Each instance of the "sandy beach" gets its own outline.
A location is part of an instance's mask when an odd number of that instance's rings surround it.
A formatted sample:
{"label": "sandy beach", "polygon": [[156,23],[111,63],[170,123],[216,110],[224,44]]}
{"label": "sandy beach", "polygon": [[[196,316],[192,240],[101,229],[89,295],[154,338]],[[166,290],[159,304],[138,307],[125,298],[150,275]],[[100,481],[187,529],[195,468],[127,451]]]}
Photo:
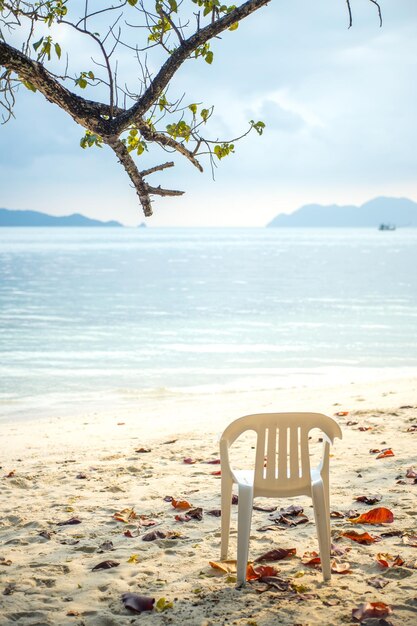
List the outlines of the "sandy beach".
{"label": "sandy beach", "polygon": [[[311,388],[185,395],[175,399],[168,393],[157,400],[133,400],[124,410],[91,412],[71,418],[60,416],[40,420],[30,419],[2,424],[1,486],[0,624],[117,626],[134,623],[187,625],[192,626],[230,624],[242,626],[355,624],[352,612],[364,603],[381,602],[390,606],[366,624],[414,625],[417,621],[417,486],[412,467],[417,473],[417,377],[412,377]],[[274,586],[258,580],[248,583],[244,590],[236,590],[234,576],[209,566],[219,560],[220,500],[219,466],[209,462],[218,459],[218,435],[231,420],[251,412],[310,410],[337,416],[344,438],[335,444],[331,461],[331,501],[335,568],[346,573],[334,573],[330,584],[323,584],[320,570],[303,562],[305,553],[318,550],[310,500],[302,498],[290,501],[258,499],[257,504],[287,508],[291,503],[302,506],[309,522],[290,526],[274,523],[269,512],[254,510],[250,551],[251,561],[273,548],[296,549],[296,555],[266,564],[276,567],[281,583]],[[395,520],[384,524],[353,524],[349,519],[381,506],[391,511]],[[130,592],[155,599],[154,609],[139,614],[123,606],[122,595]],[[363,545],[341,534],[352,530],[369,533],[374,542]],[[174,509],[172,500],[187,500],[193,513],[182,521],[189,510]],[[229,559],[235,559],[236,533],[233,529]],[[355,500],[366,495],[373,505]],[[233,507],[232,526],[234,530],[237,507]]]}

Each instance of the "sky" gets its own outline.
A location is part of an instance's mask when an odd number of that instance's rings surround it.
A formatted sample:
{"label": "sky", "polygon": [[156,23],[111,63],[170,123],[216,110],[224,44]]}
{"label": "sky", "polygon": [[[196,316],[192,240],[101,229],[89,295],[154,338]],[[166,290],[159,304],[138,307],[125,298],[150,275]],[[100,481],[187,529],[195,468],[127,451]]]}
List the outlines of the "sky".
{"label": "sky", "polygon": [[[279,213],[290,213],[305,204],[359,204],[380,195],[417,199],[417,36],[417,5],[415,0],[381,0],[383,25],[381,29],[375,6],[368,0],[352,0],[353,26],[349,30],[346,0],[273,0],[269,4],[244,20],[236,31],[226,33],[213,43],[214,61],[210,66],[203,61],[188,61],[171,83],[170,94],[180,96],[185,92],[187,101],[214,104],[215,113],[210,121],[211,137],[232,138],[244,132],[250,119],[265,121],[266,129],[260,138],[255,132],[236,144],[235,154],[220,162],[213,181],[208,162],[202,175],[187,161],[176,158],[176,167],[148,178],[150,183],[187,192],[179,198],[155,198],[153,216],[145,219],[126,174],[109,148],[82,150],[78,145],[84,131],[62,110],[23,88],[18,93],[14,119],[0,127],[0,207],[12,209],[30,209],[63,216],[77,211],[91,218],[119,221],[130,227],[143,222],[150,226],[263,226]],[[62,38],[65,49],[75,46],[75,54],[82,63],[88,62],[91,50],[69,32]],[[155,161],[152,154],[145,156],[140,169],[168,160],[165,153]],[[130,75],[138,71],[131,54],[125,51],[123,57]]]}

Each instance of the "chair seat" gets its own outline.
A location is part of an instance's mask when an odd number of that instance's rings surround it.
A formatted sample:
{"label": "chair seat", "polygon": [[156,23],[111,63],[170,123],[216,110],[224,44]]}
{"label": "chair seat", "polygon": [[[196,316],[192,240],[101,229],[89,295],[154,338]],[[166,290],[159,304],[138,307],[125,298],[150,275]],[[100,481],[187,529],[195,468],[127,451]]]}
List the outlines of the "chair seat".
{"label": "chair seat", "polygon": [[[249,486],[253,486],[255,473],[254,470],[231,470],[234,478],[234,482],[239,485],[240,484]],[[311,479],[311,483],[314,484],[322,482],[322,477],[318,468],[311,468],[310,471]]]}

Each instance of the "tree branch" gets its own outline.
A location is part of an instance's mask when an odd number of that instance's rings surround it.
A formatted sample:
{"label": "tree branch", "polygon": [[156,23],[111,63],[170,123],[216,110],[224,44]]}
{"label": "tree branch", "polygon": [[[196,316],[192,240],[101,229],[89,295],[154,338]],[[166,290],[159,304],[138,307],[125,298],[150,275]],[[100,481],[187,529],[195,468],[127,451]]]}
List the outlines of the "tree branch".
{"label": "tree branch", "polygon": [[119,116],[113,121],[114,131],[115,134],[120,134],[132,123],[137,123],[142,116],[163,93],[171,79],[185,60],[199,47],[237,22],[246,17],[261,7],[267,4],[271,0],[248,0],[247,2],[200,30],[180,44],[164,64],[142,96],[138,100],[129,110]]}
{"label": "tree branch", "polygon": [[139,119],[134,123],[140,131],[144,139],[146,140],[155,142],[163,146],[172,148],[184,156],[201,172],[203,172],[203,168],[192,152],[185,147],[182,143],[178,142],[171,137],[153,129],[143,119]]}
{"label": "tree branch", "polygon": [[145,182],[126,146],[120,139],[114,137],[105,142],[111,147],[119,159],[130,179],[135,189],[144,212],[145,216],[151,216],[153,212],[147,184]]}
{"label": "tree branch", "polygon": [[171,161],[150,168],[145,170],[142,170],[140,173],[142,177],[148,176],[149,175],[155,172],[160,171],[164,169],[174,167],[175,163]]}
{"label": "tree branch", "polygon": [[[111,110],[108,105],[84,99],[70,91],[59,83],[40,62],[31,59],[23,53],[4,42],[0,40],[0,65],[17,74],[20,79],[28,82],[41,92],[47,100],[57,105],[68,113],[75,121],[91,131],[101,135],[108,135],[108,121],[103,119],[103,115],[110,116]],[[120,115],[124,110],[118,109]]]}

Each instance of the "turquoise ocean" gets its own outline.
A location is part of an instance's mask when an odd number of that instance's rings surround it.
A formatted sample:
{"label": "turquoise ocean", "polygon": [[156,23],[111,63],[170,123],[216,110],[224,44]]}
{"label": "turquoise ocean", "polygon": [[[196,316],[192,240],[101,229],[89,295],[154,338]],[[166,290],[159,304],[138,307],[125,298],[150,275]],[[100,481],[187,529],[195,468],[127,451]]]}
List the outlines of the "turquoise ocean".
{"label": "turquoise ocean", "polygon": [[103,406],[143,396],[158,398],[160,394],[190,394],[211,391],[281,388],[298,380],[330,380],[338,372],[417,371],[417,229],[399,229],[390,233],[367,229],[279,229],[71,228],[0,228],[0,415],[2,419],[30,417],[74,410],[82,406]]}

